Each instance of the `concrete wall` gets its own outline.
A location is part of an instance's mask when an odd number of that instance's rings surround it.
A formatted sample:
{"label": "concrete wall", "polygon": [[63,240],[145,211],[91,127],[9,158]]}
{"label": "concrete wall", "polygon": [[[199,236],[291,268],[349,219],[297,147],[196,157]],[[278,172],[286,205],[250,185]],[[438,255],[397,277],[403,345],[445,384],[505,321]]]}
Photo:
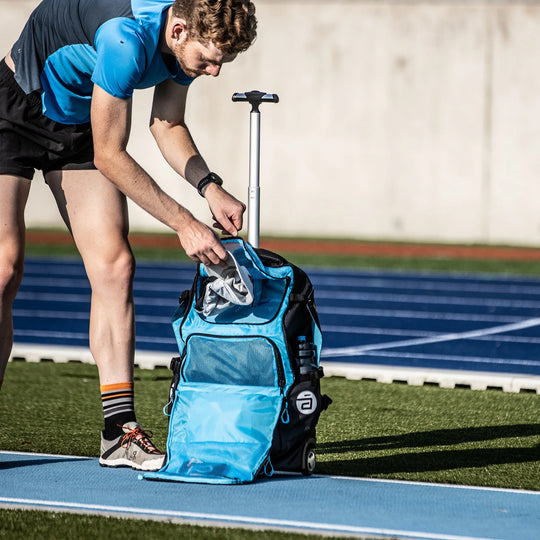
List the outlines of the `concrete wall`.
{"label": "concrete wall", "polygon": [[[232,92],[257,89],[280,94],[281,103],[262,106],[261,207],[262,234],[357,237],[361,238],[540,245],[540,2],[481,2],[310,0],[256,0],[259,19],[259,36],[253,48],[223,69],[219,79],[197,79],[189,93],[188,124],[211,168],[222,175],[231,191],[245,200],[247,194],[249,105],[231,103]],[[166,168],[147,130],[151,92],[136,93],[134,126],[130,146],[133,155],[171,193],[203,219],[209,216],[203,200]],[[7,50],[36,1],[25,0],[1,1],[0,50]],[[34,184],[27,212],[29,226],[58,224],[52,200],[40,181]],[[132,229],[162,230],[162,226],[136,207],[131,210]]]}

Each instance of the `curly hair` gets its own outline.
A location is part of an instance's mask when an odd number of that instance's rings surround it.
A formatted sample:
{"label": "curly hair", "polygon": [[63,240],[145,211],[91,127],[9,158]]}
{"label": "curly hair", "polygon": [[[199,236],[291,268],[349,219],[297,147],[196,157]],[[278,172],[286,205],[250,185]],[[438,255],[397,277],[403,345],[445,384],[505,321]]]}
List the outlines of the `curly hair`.
{"label": "curly hair", "polygon": [[255,15],[255,5],[249,0],[175,0],[172,7],[173,15],[185,19],[187,24],[187,31],[190,39],[196,40],[204,44],[211,42],[225,54],[235,54],[247,50],[256,38],[257,21]]}

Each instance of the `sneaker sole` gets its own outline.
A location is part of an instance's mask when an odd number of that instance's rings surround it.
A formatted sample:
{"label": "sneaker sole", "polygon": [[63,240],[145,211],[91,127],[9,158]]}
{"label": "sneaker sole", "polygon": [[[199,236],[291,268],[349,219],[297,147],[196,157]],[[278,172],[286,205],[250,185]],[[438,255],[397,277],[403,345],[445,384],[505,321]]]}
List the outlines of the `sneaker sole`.
{"label": "sneaker sole", "polygon": [[143,464],[135,464],[131,461],[123,458],[112,460],[108,460],[100,458],[99,461],[100,466],[105,467],[117,468],[122,467],[126,467],[131,468],[136,470],[149,471],[157,471],[163,466],[164,456],[159,459],[145,461]]}

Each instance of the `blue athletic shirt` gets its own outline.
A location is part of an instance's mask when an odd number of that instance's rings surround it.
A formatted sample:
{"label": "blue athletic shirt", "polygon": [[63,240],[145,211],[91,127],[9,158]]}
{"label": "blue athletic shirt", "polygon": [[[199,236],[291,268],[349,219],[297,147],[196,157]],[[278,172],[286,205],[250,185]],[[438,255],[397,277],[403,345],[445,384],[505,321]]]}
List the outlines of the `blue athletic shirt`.
{"label": "blue athletic shirt", "polygon": [[169,78],[183,85],[189,85],[194,80],[183,72],[173,56],[169,56],[172,61],[167,64],[160,50],[160,40],[166,21],[167,10],[174,0],[43,0],[31,15],[11,53],[15,66],[15,79],[27,94],[37,90],[41,92],[44,116],[64,124],[82,124],[90,121],[90,108],[93,85],[96,84],[113,96],[123,99],[129,99],[135,90],[154,86]]}

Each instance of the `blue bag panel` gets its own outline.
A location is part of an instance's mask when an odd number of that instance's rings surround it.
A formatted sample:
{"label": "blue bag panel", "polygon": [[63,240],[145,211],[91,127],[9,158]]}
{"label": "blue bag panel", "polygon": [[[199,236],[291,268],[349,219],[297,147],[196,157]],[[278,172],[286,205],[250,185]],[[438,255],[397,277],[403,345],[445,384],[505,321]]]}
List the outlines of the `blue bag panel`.
{"label": "blue bag panel", "polygon": [[[265,267],[256,253],[250,245],[241,240],[230,239],[222,241],[226,248],[231,251],[236,259],[248,272],[254,286],[254,301],[252,305],[246,306],[232,306],[222,312],[218,312],[205,317],[194,309],[198,299],[204,292],[204,283],[208,277],[204,265],[199,265],[196,280],[194,293],[190,300],[190,305],[183,303],[177,310],[173,317],[173,329],[178,342],[181,354],[187,336],[194,333],[220,334],[224,325],[239,326],[250,325],[271,326],[274,321],[278,321],[287,307],[292,284],[293,271],[290,267],[270,268]],[[238,333],[245,333],[245,330],[239,330]]]}
{"label": "blue bag panel", "polygon": [[279,387],[234,386],[200,383],[183,383],[177,388],[167,445],[167,460],[165,466],[156,473],[146,473],[143,478],[205,483],[242,483],[252,481],[266,459],[272,442],[273,432],[281,410],[282,397]]}
{"label": "blue bag panel", "polygon": [[[285,278],[277,278],[275,279],[265,279],[258,282],[254,281],[254,293],[259,293],[252,305],[234,305],[220,312],[211,313],[207,316],[198,313],[202,320],[212,324],[265,324],[272,319],[276,318],[288,293],[289,285],[290,281]],[[203,294],[202,289],[199,294]]]}
{"label": "blue bag panel", "polygon": [[[277,317],[284,302],[288,295],[293,272],[289,267],[275,268],[267,268],[261,261],[259,257],[250,245],[238,239],[227,239],[223,243],[227,250],[231,252],[238,264],[246,269],[252,281],[254,298],[253,304],[248,306],[232,306],[226,310],[205,316],[200,314],[201,319],[211,324],[265,324]],[[204,282],[207,274],[202,264],[199,268],[200,277],[198,284],[197,297],[204,293]]]}
{"label": "blue bag panel", "polygon": [[249,386],[278,386],[281,382],[278,375],[283,372],[280,355],[277,347],[264,337],[216,337],[200,335],[193,335],[188,340],[186,346],[186,357],[182,370],[183,380],[191,382],[201,382],[221,384],[231,384]]}

